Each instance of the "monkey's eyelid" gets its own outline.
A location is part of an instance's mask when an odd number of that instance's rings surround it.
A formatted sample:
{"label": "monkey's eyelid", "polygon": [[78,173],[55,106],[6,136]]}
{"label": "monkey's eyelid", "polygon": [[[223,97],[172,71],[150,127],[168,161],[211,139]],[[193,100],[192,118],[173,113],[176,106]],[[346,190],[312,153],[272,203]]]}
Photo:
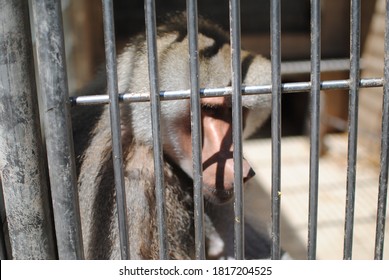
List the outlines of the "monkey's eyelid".
{"label": "monkey's eyelid", "polygon": [[201,108],[204,110],[214,110],[221,109],[222,107],[222,106],[215,104],[201,104]]}
{"label": "monkey's eyelid", "polygon": [[[223,106],[224,105],[216,104],[203,103],[202,105],[201,103],[201,108],[204,109],[220,109],[224,108],[224,106],[228,106],[228,108],[232,108],[232,104],[231,103],[227,103]],[[253,109],[251,108],[254,107],[249,104],[242,104],[242,108],[246,110],[248,110]]]}

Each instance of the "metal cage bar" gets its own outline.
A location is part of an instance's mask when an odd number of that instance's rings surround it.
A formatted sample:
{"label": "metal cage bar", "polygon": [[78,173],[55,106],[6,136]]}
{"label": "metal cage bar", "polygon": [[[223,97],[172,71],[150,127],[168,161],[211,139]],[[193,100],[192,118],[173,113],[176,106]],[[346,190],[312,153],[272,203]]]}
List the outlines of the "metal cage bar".
{"label": "metal cage bar", "polygon": [[[86,106],[108,104],[109,102],[109,95],[90,95],[88,96],[84,96],[70,97],[70,101],[73,106]],[[281,83],[281,93],[292,93],[311,92],[311,82],[293,82],[291,83]],[[227,96],[232,94],[232,87],[223,87],[221,88],[200,88],[200,98],[210,97]],[[320,82],[320,90],[338,90],[336,89],[347,90],[350,88],[350,80],[330,80]],[[190,90],[176,90],[172,91],[160,91],[159,95],[162,102],[163,101],[185,99],[190,98]],[[119,102],[146,102],[150,101],[150,97],[149,93],[121,93],[119,96]],[[272,92],[272,85],[262,85],[260,86],[242,86],[242,95],[269,94]],[[359,81],[359,87],[362,88],[383,87],[383,78],[366,78]]]}
{"label": "metal cage bar", "polygon": [[349,108],[349,125],[348,148],[347,188],[346,199],[344,247],[344,259],[352,259],[353,230],[354,222],[355,193],[356,175],[357,136],[358,130],[358,102],[359,88],[360,66],[360,8],[361,10],[360,0],[351,0],[350,39],[350,75]]}
{"label": "metal cage bar", "polygon": [[1,2],[0,17],[0,66],[0,162],[1,182],[3,190],[11,248],[12,252],[9,252],[9,257],[15,259],[55,259],[57,256],[50,204],[45,156],[43,152],[34,70],[28,6],[28,2],[23,0],[7,0]]}
{"label": "metal cage bar", "polygon": [[145,7],[146,33],[148,52],[149,71],[150,89],[151,113],[154,160],[154,166],[156,186],[157,215],[159,238],[159,251],[160,259],[167,259],[168,255],[165,220],[165,190],[164,186],[163,157],[160,123],[160,100],[159,89],[158,66],[157,44],[156,39],[157,34],[156,25],[155,4],[154,0],[145,0]]}
{"label": "metal cage bar", "polygon": [[310,151],[310,168],[309,195],[308,240],[308,259],[316,259],[317,224],[318,198],[319,157],[319,143],[320,121],[320,83],[321,41],[320,30],[321,32],[320,0],[312,0],[311,3],[311,82],[312,84],[310,102],[311,118]]}
{"label": "metal cage bar", "polygon": [[198,17],[197,0],[187,0],[187,13],[188,29],[189,51],[190,77],[190,83],[191,91],[190,95],[191,107],[191,121],[192,143],[193,171],[194,204],[195,243],[195,253],[196,259],[205,259],[205,246],[204,223],[204,203],[202,187],[203,185],[202,175],[203,171],[202,164],[202,138],[201,115],[200,93],[199,76],[198,36]]}
{"label": "metal cage bar", "polygon": [[111,0],[102,0],[103,8],[104,41],[105,43],[106,68],[107,78],[107,90],[109,95],[110,105],[110,114],[112,143],[112,152],[115,184],[117,208],[118,214],[119,233],[120,243],[120,248],[121,258],[124,260],[128,259],[130,255],[129,250],[128,227],[127,222],[127,213],[126,198],[124,180],[121,137],[120,116],[118,97],[118,87],[117,68],[115,42],[113,11],[113,4]]}
{"label": "metal cage bar", "polygon": [[0,260],[5,260],[9,257],[7,253],[6,242],[6,240],[8,240],[5,234],[6,230],[5,222],[6,220],[6,215],[4,202],[3,191],[1,180],[1,176],[0,178],[0,219],[2,223],[3,226],[2,227],[0,230]]}
{"label": "metal cage bar", "polygon": [[234,177],[234,225],[235,259],[244,260],[244,214],[243,201],[244,197],[243,188],[243,179],[242,156],[243,152],[242,141],[242,116],[241,69],[241,57],[240,18],[240,0],[230,0],[230,29],[231,51],[231,62],[232,84],[232,120],[233,142]]}
{"label": "metal cage bar", "polygon": [[272,151],[272,180],[271,203],[271,211],[272,223],[271,236],[272,240],[271,253],[271,259],[280,259],[281,255],[280,240],[280,216],[281,194],[281,0],[272,0],[270,5],[271,29],[271,54],[272,88],[272,102],[271,125]]}
{"label": "metal cage bar", "polygon": [[[320,0],[311,0],[311,82],[281,83],[281,0],[271,0],[271,33],[272,85],[254,86],[241,86],[240,28],[240,0],[230,0],[230,21],[232,86],[220,88],[200,88],[197,33],[198,29],[197,0],[187,0],[190,78],[190,90],[160,91],[158,75],[157,35],[154,0],[145,0],[146,35],[148,50],[150,94],[118,93],[112,0],[103,0],[105,48],[107,64],[108,95],[75,97],[69,99],[64,55],[62,25],[59,1],[36,0],[32,3],[37,29],[38,61],[40,84],[44,97],[44,111],[53,204],[59,259],[74,259],[83,258],[83,253],[75,181],[75,173],[68,105],[87,105],[110,104],[113,155],[122,259],[130,258],[129,251],[122,155],[119,102],[151,102],[151,110],[159,239],[160,259],[168,259],[168,247],[165,220],[163,157],[160,126],[160,101],[190,98],[193,154],[196,259],[205,259],[204,204],[202,191],[201,124],[201,97],[232,96],[233,125],[235,209],[235,258],[244,259],[244,227],[242,159],[242,95],[259,94],[272,94],[272,148],[271,259],[280,259],[281,153],[281,93],[311,92],[310,193],[309,197],[308,258],[315,259],[317,227],[320,107],[320,90],[350,89],[347,188],[345,216],[344,259],[352,259],[356,171],[358,108],[358,90],[363,87],[383,87],[384,95],[383,102],[381,158],[377,212],[375,259],[383,259],[389,156],[389,31],[389,0],[386,1],[385,61],[384,78],[372,79],[360,79],[360,24],[361,0],[351,0],[350,80],[320,81],[320,47]],[[2,162],[0,185],[3,191],[13,259],[49,259],[57,257],[46,175],[38,117],[37,100],[29,30],[27,1],[5,0],[0,11],[0,45],[6,50],[0,53],[0,61],[5,67],[0,73],[0,118],[7,121],[0,122],[0,158],[7,158],[7,162]],[[30,232],[22,229],[32,222],[30,218],[41,221],[39,225]],[[0,245],[0,257],[5,258],[5,247]]]}
{"label": "metal cage bar", "polygon": [[382,118],[381,153],[380,168],[379,185],[379,189],[377,211],[376,235],[375,242],[375,252],[374,259],[383,259],[384,249],[385,228],[386,216],[387,193],[388,189],[388,177],[389,155],[389,0],[386,1],[385,42],[385,47],[384,78],[383,97]]}
{"label": "metal cage bar", "polygon": [[59,259],[83,259],[84,257],[79,206],[78,201],[78,192],[76,184],[77,179],[70,116],[70,106],[68,96],[68,90],[61,8],[60,1],[37,0],[32,2],[37,54],[37,62],[40,91],[42,95],[45,126],[46,147],[49,166],[50,183],[58,252]]}

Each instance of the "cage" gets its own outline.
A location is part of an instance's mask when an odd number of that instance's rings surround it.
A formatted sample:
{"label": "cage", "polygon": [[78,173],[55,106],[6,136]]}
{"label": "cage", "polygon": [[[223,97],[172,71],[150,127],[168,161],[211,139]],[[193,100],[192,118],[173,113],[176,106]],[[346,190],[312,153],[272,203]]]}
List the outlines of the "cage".
{"label": "cage", "polygon": [[[119,102],[150,102],[153,114],[154,144],[156,174],[162,174],[162,150],[159,126],[159,103],[165,99],[190,98],[194,108],[205,95],[219,96],[225,94],[233,96],[234,117],[234,158],[236,165],[234,244],[236,259],[244,258],[244,225],[240,221],[247,219],[271,225],[271,259],[281,259],[281,247],[296,259],[371,258],[382,259],[388,256],[384,247],[387,195],[389,101],[387,88],[388,68],[387,55],[388,1],[319,1],[221,1],[108,1],[49,1],[14,1],[2,0],[0,18],[3,28],[0,32],[0,130],[1,212],[3,227],[1,233],[1,259],[84,259],[78,201],[77,180],[70,117],[70,106],[109,106],[111,114],[113,159],[122,259],[129,258],[128,243],[122,162]],[[199,13],[214,18],[229,31],[233,49],[246,48],[270,57],[272,84],[243,87],[240,75],[240,55],[232,54],[231,86],[223,89],[200,89],[196,71],[196,52],[197,20]],[[189,51],[192,87],[169,92],[159,89],[157,66],[152,58],[156,56],[156,12],[164,14],[176,10],[186,10],[188,15],[188,34],[191,43]],[[126,38],[144,30],[148,33],[150,78],[150,96],[140,96],[117,92],[116,53],[124,44]],[[242,187],[242,143],[239,99],[246,94],[272,94],[272,111],[270,120],[261,132],[243,143],[249,158],[257,167],[257,178],[244,191]],[[204,258],[204,237],[201,163],[195,155],[200,153],[199,139],[200,121],[199,111],[193,110],[193,157],[197,168],[194,172],[196,252],[196,258]],[[105,63],[107,71],[107,94],[102,96],[69,96],[88,83],[101,63]],[[159,213],[160,257],[167,258],[163,209],[164,205],[163,176],[157,176],[156,191]],[[43,99],[38,106],[39,94]],[[36,50],[34,62],[33,44]]]}

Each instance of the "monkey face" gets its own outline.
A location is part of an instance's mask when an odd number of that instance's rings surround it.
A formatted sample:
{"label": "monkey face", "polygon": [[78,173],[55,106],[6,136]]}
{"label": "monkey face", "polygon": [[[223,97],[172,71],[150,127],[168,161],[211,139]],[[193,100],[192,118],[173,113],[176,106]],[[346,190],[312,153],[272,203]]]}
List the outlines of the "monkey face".
{"label": "monkey face", "polygon": [[[204,195],[207,200],[217,204],[224,203],[232,199],[234,191],[234,171],[233,154],[232,131],[232,112],[230,102],[226,102],[226,97],[218,97],[214,98],[206,98],[202,99],[202,108],[201,112],[202,128],[202,156],[203,178],[203,191]],[[164,149],[166,154],[174,161],[191,177],[193,172],[192,163],[192,152],[190,122],[188,112],[186,120],[182,120],[174,123],[174,126],[169,128],[169,140],[165,142]],[[247,161],[243,158],[243,181],[246,182],[256,174]],[[247,116],[248,111],[244,110],[243,117]]]}
{"label": "monkey face", "polygon": [[[217,203],[225,203],[233,198],[234,178],[233,158],[231,97],[201,98],[202,112],[202,147],[203,191],[205,198],[209,201]],[[164,154],[184,171],[188,176],[192,177],[193,173],[190,112],[190,102],[186,100],[171,100],[161,103],[161,120]],[[229,44],[229,35],[203,24],[198,38],[199,56],[199,88],[208,88],[227,87],[232,84],[231,79],[231,48]],[[188,60],[184,59],[187,55],[189,45],[185,23],[183,29],[177,31],[174,25],[171,31],[163,30],[164,36],[158,37],[158,50],[159,88],[165,91],[190,88],[189,82],[190,72]],[[147,56],[138,50],[145,47],[144,42],[142,46],[129,46],[126,53],[121,56],[119,67],[119,81],[123,81],[118,89],[122,92],[147,92],[148,79]],[[262,85],[271,83],[271,71],[270,62],[264,58],[242,50],[241,54],[242,68],[242,84],[249,85]],[[246,95],[242,97],[242,106],[259,114],[245,114],[247,121],[246,131],[253,133],[266,119],[270,111],[270,95]],[[152,145],[150,113],[148,104],[131,104],[133,137],[139,142]],[[243,182],[248,180],[255,174],[247,161],[243,159]]]}

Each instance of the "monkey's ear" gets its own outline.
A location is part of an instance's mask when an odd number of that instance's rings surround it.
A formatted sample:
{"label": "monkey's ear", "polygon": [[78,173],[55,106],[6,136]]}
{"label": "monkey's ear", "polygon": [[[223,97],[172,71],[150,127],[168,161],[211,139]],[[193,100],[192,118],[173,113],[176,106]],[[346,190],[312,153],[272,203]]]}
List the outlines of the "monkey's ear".
{"label": "monkey's ear", "polygon": [[271,109],[269,108],[259,108],[255,109],[249,110],[246,121],[245,128],[243,132],[243,138],[246,139],[251,136],[260,129],[260,128],[263,124],[268,118],[270,114]]}

